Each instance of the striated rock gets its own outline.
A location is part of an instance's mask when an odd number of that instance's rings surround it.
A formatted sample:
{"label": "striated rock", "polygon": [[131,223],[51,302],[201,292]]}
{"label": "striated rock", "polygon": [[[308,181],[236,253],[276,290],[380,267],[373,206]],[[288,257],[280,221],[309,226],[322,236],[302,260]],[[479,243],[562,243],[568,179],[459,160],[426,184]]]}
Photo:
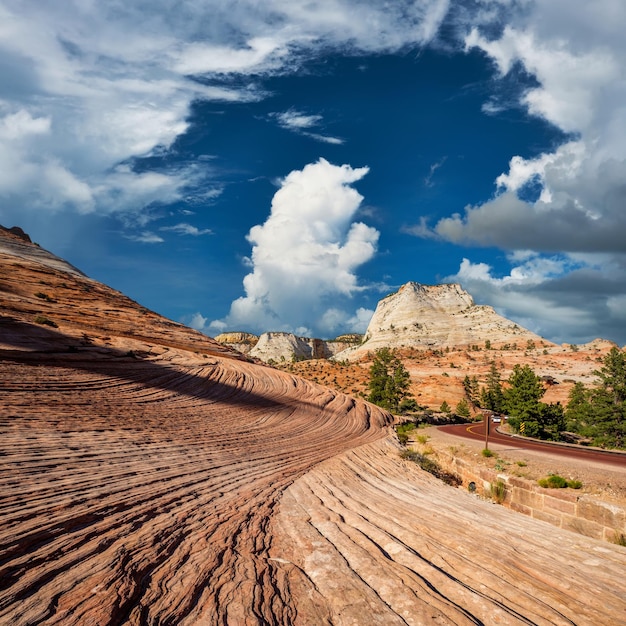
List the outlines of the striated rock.
{"label": "striated rock", "polygon": [[386,347],[394,348],[411,347],[438,348],[477,344],[483,345],[487,339],[493,344],[514,343],[523,344],[529,341],[547,343],[542,338],[499,315],[489,306],[477,306],[471,296],[457,284],[449,284],[429,286],[410,282],[380,301],[369,324],[362,344],[339,354],[337,358],[355,359],[379,348]]}
{"label": "striated rock", "polygon": [[316,359],[327,359],[341,352],[354,345],[351,336],[328,341],[315,338],[300,337],[290,333],[278,332],[269,332],[261,335],[255,347],[249,352],[250,356],[266,362],[274,362],[278,363]]}
{"label": "striated rock", "polygon": [[244,354],[248,354],[254,347],[258,343],[259,337],[253,334],[244,332],[230,332],[217,335],[214,339],[221,344],[225,344],[234,349]]}
{"label": "striated rock", "polygon": [[[587,343],[578,346],[574,346],[574,349],[578,349],[584,351],[607,351],[614,347],[618,347],[617,344],[611,341],[600,338],[597,338]],[[569,349],[572,349],[572,345],[565,344],[563,345]]]}
{"label": "striated rock", "polygon": [[250,352],[250,356],[260,359],[266,362],[287,362],[313,359],[328,358],[331,354],[327,347],[325,342],[319,339],[300,337],[291,333],[279,332],[268,332],[262,334],[254,348]]}
{"label": "striated rock", "polygon": [[87,278],[27,243],[14,254],[0,231],[0,621],[1,625],[206,625],[491,624],[621,624],[626,610],[622,576],[626,568],[626,550],[513,513],[446,485],[400,457],[389,414],[365,402],[276,369],[250,363],[239,354],[200,333],[166,320],[113,290]]}
{"label": "striated rock", "polygon": [[332,340],[326,340],[297,336],[291,333],[281,332],[267,332],[258,337],[249,333],[239,332],[228,332],[216,336],[215,340],[245,354],[268,363],[281,363],[315,359],[327,359],[344,350],[361,342],[362,336],[357,334],[346,334]]}
{"label": "striated rock", "polygon": [[30,236],[26,233],[25,233],[23,229],[17,226],[9,228],[3,227],[5,226],[0,225],[0,230],[7,234],[13,235],[19,239],[28,243],[32,243]]}
{"label": "striated rock", "polygon": [[[0,232],[0,579],[0,624],[52,624],[283,624],[295,622],[291,593],[268,552],[273,542],[269,525],[285,488],[317,463],[350,448],[385,436],[392,417],[378,408],[280,371],[246,362],[243,357],[202,334],[158,316],[111,289],[72,271],[51,255],[41,255],[31,243],[13,255]],[[304,609],[300,618],[309,624],[312,613]]]}

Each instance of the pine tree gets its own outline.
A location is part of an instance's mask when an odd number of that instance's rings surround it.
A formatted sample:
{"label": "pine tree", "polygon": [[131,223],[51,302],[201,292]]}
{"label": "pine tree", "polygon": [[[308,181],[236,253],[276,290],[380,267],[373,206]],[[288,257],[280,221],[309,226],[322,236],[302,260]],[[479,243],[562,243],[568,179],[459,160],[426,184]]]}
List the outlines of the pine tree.
{"label": "pine tree", "polygon": [[456,405],[455,412],[458,416],[466,418],[470,418],[470,408],[468,403],[466,399],[462,398]]}
{"label": "pine tree", "polygon": [[463,381],[463,385],[467,399],[472,406],[479,406],[479,385],[477,377],[475,375],[470,378],[469,375],[466,375]]}
{"label": "pine tree", "polygon": [[524,431],[526,435],[538,437],[541,433],[541,399],[545,392],[541,380],[528,365],[521,366],[516,364],[512,373],[508,380],[509,386],[504,393],[504,407],[509,416],[509,423],[515,430],[519,430],[521,423],[524,423]]}
{"label": "pine tree", "polygon": [[626,446],[626,357],[625,353],[613,347],[604,359],[602,368],[594,373],[599,379],[599,387],[591,391],[590,396],[593,424],[592,430],[595,443],[608,446],[620,448]]}
{"label": "pine tree", "polygon": [[592,406],[590,402],[590,394],[582,382],[578,381],[574,385],[569,394],[565,415],[567,422],[567,429],[585,435],[590,435],[589,428],[592,422]]}
{"label": "pine tree", "polygon": [[486,381],[486,386],[481,390],[480,399],[480,404],[482,408],[488,409],[497,413],[501,413],[504,408],[504,394],[502,389],[500,373],[494,361],[493,360]]}
{"label": "pine tree", "polygon": [[400,360],[393,351],[388,348],[382,348],[376,351],[370,370],[370,378],[369,385],[370,393],[367,399],[375,404],[390,411],[397,413],[401,405],[406,406],[405,400],[411,396],[409,391],[410,381],[410,375]]}
{"label": "pine tree", "polygon": [[440,412],[447,414],[451,413],[451,409],[448,403],[444,400],[441,404],[440,407]]}

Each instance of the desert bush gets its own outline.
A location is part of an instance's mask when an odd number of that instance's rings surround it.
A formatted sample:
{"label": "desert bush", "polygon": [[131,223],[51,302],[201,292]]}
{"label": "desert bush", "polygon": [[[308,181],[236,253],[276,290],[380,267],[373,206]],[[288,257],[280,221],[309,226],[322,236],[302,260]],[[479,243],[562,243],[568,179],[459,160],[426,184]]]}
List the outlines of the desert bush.
{"label": "desert bush", "polygon": [[50,326],[54,328],[57,328],[58,326],[54,321],[50,319],[43,315],[38,315],[34,318],[34,322],[41,325],[45,325]]}
{"label": "desert bush", "polygon": [[499,504],[505,501],[506,493],[506,486],[503,480],[499,480],[490,484],[490,495],[493,501]]}
{"label": "desert bush", "polygon": [[445,470],[434,460],[425,455],[413,450],[405,450],[400,453],[402,458],[416,463],[420,468],[446,483],[446,484],[457,487],[462,484],[462,479],[456,474]]}
{"label": "desert bush", "polygon": [[47,294],[43,292],[38,292],[34,294],[34,295],[39,298],[47,301],[48,302],[54,302],[53,298],[52,298]]}
{"label": "desert bush", "polygon": [[626,547],[626,534],[619,532],[615,532],[613,538],[611,539],[612,543],[625,547]]}
{"label": "desert bush", "polygon": [[412,422],[405,422],[396,426],[396,433],[398,437],[400,444],[404,446],[408,443],[409,437],[409,433],[415,429],[415,424]]}
{"label": "desert bush", "polygon": [[492,451],[487,448],[484,448],[481,453],[483,457],[490,458],[496,456],[496,454]]}
{"label": "desert bush", "polygon": [[538,482],[539,486],[546,488],[567,488],[578,489],[582,488],[582,482],[575,480],[568,480],[557,474],[551,474],[546,478],[540,479]]}

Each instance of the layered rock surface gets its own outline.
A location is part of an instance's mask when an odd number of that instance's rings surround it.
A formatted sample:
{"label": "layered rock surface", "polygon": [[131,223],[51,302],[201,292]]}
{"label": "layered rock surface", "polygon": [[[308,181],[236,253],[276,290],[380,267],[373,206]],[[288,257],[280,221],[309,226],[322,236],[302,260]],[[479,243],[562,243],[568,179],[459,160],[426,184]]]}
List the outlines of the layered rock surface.
{"label": "layered rock surface", "polygon": [[487,338],[492,344],[513,343],[523,344],[528,341],[549,343],[530,331],[499,315],[489,306],[477,306],[470,295],[457,284],[447,284],[431,286],[410,282],[379,302],[366,331],[363,343],[340,354],[338,358],[359,358],[368,352],[384,347],[396,348],[409,347],[439,348],[478,344],[483,345]]}
{"label": "layered rock surface", "polygon": [[282,332],[266,332],[258,337],[249,333],[239,332],[233,332],[217,335],[215,340],[247,355],[265,362],[278,363],[316,359],[328,359],[360,342],[360,337],[356,335],[346,335],[330,341],[320,339],[298,336],[292,333]]}
{"label": "layered rock surface", "polygon": [[[0,232],[0,508],[0,624],[304,624],[590,624],[620,624],[626,611],[623,583],[626,550],[556,529],[510,512],[442,484],[399,457],[397,444],[388,427],[390,416],[375,407],[294,376],[251,363],[203,335],[162,318],[108,288],[23,248],[18,256]],[[34,323],[41,316],[56,324]]]}

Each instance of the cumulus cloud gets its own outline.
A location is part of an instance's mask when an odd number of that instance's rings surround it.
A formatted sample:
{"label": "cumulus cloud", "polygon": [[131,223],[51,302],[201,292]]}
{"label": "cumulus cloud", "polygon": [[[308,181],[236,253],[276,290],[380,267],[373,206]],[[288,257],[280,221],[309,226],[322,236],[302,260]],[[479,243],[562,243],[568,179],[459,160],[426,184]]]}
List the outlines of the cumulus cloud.
{"label": "cumulus cloud", "polygon": [[[27,211],[68,211],[108,213],[140,213],[155,202],[170,203],[189,197],[189,189],[199,186],[198,169],[160,170],[158,180],[130,168],[120,172],[120,166],[149,155],[167,152],[178,138],[189,130],[190,103],[199,100],[242,102],[258,100],[266,95],[255,81],[269,73],[294,71],[293,58],[330,48],[373,52],[397,50],[408,44],[427,42],[434,36],[448,9],[448,0],[428,0],[418,3],[356,2],[352,0],[323,0],[306,4],[275,0],[260,3],[250,0],[228,4],[215,0],[173,6],[168,2],[114,4],[71,0],[61,3],[42,3],[35,0],[8,0],[0,5],[0,55],[3,79],[3,99],[0,104],[0,197],[7,200],[0,216],[5,221],[18,218]],[[315,131],[316,116],[294,115],[282,122],[299,127],[315,140],[335,145],[343,140]]]}
{"label": "cumulus cloud", "polygon": [[272,201],[271,212],[264,224],[254,226],[247,236],[253,247],[250,262],[253,271],[244,278],[245,295],[232,303],[229,315],[223,320],[212,323],[211,328],[222,330],[225,325],[233,329],[294,331],[300,327],[319,334],[347,330],[350,323],[363,318],[363,313],[349,314],[336,305],[342,301],[348,302],[352,294],[362,289],[357,280],[356,270],[375,255],[379,234],[377,230],[362,223],[352,221],[363,198],[351,185],[367,174],[368,167],[354,168],[348,165],[337,166],[322,159],[299,170],[293,170],[282,182]]}
{"label": "cumulus cloud", "polygon": [[598,334],[594,329],[602,328],[602,338],[620,337],[625,316],[621,307],[625,300],[623,292],[623,268],[618,268],[604,258],[582,257],[577,259],[562,255],[547,257],[531,252],[509,256],[510,269],[508,274],[497,275],[492,267],[485,263],[474,263],[464,258],[457,273],[445,278],[445,282],[458,282],[472,294],[477,303],[491,305],[502,315],[537,333],[558,343],[584,343],[595,339]]}
{"label": "cumulus cloud", "polygon": [[[554,150],[529,159],[513,155],[508,170],[496,179],[497,193],[494,198],[438,222],[433,231],[444,239],[458,243],[500,247],[506,249],[524,247],[547,251],[625,252],[626,245],[619,235],[626,227],[623,205],[626,192],[626,44],[614,22],[626,19],[626,7],[618,0],[604,0],[591,8],[581,0],[536,0],[527,4],[525,12],[507,14],[509,22],[495,38],[474,25],[465,39],[466,50],[479,49],[492,60],[499,76],[505,76],[518,64],[538,81],[522,95],[520,104],[532,115],[541,117],[570,135],[571,139]],[[540,188],[539,198],[533,202],[524,201],[523,191],[530,185]]]}
{"label": "cumulus cloud", "polygon": [[[616,287],[614,268],[626,264],[626,214],[623,210],[626,190],[626,46],[621,27],[626,21],[626,5],[619,0],[602,0],[592,6],[582,0],[535,0],[521,4],[502,2],[483,5],[481,11],[465,17],[465,50],[480,50],[494,63],[496,90],[500,79],[519,67],[537,81],[522,94],[518,103],[532,116],[540,117],[566,133],[569,139],[554,149],[531,158],[512,155],[508,170],[495,179],[495,196],[440,220],[431,229],[424,221],[405,230],[417,236],[435,238],[469,246],[495,247],[506,250],[531,250],[547,256],[556,252],[563,261],[562,272],[544,275],[538,283],[531,280],[527,265],[515,265],[509,277],[494,278],[488,265],[464,263],[458,275],[487,300],[504,306],[507,299],[521,316],[525,308],[530,310],[558,335],[566,330],[583,335],[582,324],[605,319],[607,330],[616,329],[615,314],[626,287]],[[488,114],[497,114],[503,107],[492,95],[483,108]],[[514,282],[520,271],[527,277],[521,282]],[[584,291],[574,294],[573,286]]]}
{"label": "cumulus cloud", "polygon": [[196,330],[201,331],[205,329],[208,319],[201,314],[200,312],[196,312],[183,320],[183,323]]}

